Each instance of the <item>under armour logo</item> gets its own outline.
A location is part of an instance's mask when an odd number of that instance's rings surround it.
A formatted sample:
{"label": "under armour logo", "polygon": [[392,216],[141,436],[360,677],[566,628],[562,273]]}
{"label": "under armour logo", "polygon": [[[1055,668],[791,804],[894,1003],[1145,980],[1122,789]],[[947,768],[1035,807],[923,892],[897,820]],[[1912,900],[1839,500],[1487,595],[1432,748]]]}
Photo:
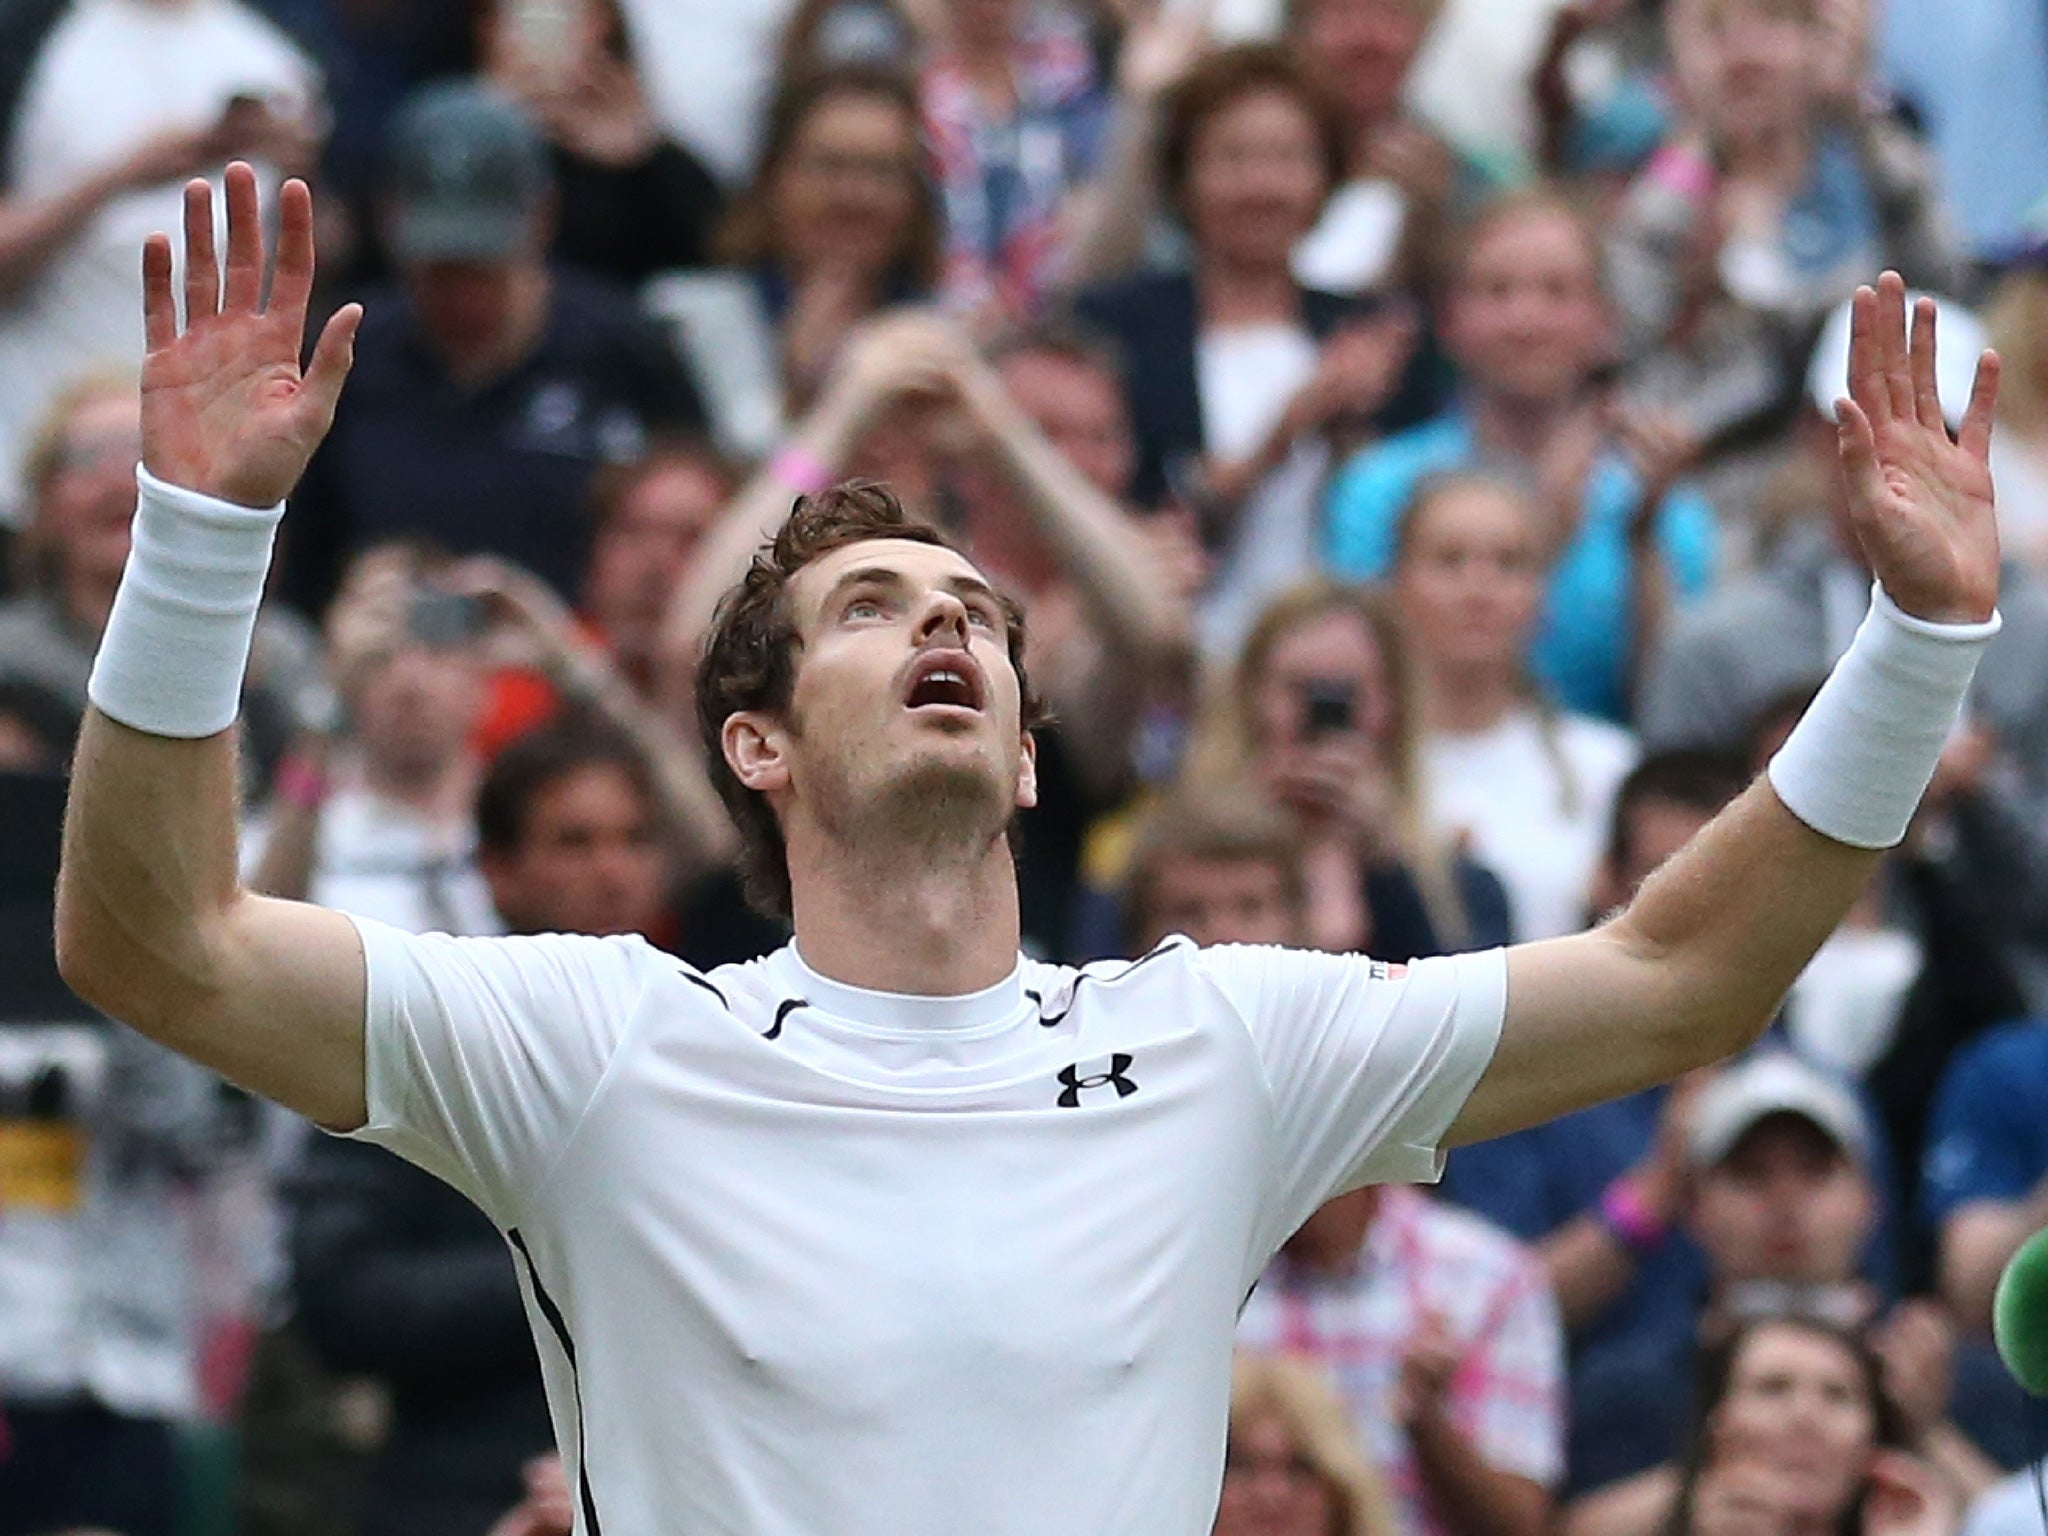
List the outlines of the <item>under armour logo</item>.
{"label": "under armour logo", "polygon": [[1063,1087],[1057,1101],[1059,1107],[1080,1107],[1082,1094],[1090,1090],[1113,1086],[1119,1099],[1125,1098],[1138,1091],[1138,1085],[1126,1075],[1134,1059],[1129,1053],[1116,1053],[1108,1057],[1108,1070],[1083,1076],[1080,1062],[1062,1068],[1056,1076]]}

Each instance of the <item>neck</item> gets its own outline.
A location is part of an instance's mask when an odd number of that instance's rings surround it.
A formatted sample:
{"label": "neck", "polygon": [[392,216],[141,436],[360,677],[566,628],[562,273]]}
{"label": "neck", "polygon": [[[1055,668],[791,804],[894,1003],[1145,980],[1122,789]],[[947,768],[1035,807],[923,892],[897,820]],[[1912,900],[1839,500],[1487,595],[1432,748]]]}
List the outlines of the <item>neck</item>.
{"label": "neck", "polygon": [[1221,327],[1297,320],[1301,311],[1300,292],[1284,259],[1277,264],[1234,261],[1225,256],[1202,258],[1197,270],[1198,309],[1204,327]]}
{"label": "neck", "polygon": [[1499,724],[1521,701],[1513,672],[1490,662],[1478,663],[1435,663],[1428,668],[1428,685],[1425,691],[1425,717],[1430,730],[1455,735],[1479,734]]}
{"label": "neck", "polygon": [[874,852],[792,826],[789,850],[794,927],[804,960],[818,973],[845,984],[872,990],[931,996],[960,996],[992,986],[1009,974],[1017,962],[1020,924],[1015,868],[1003,833],[970,849],[911,840]]}
{"label": "neck", "polygon": [[1528,463],[1536,460],[1579,407],[1576,398],[1541,402],[1517,398],[1482,388],[1472,388],[1468,393],[1464,406],[1476,441],[1484,454]]}
{"label": "neck", "polygon": [[1789,193],[1798,189],[1806,174],[1811,138],[1804,121],[1762,125],[1729,137],[1727,151],[1730,173],[1737,177],[1765,182]]}
{"label": "neck", "polygon": [[383,762],[368,754],[361,759],[361,778],[364,788],[381,799],[400,805],[432,821],[458,821],[467,817],[477,779],[476,765],[467,753],[459,753],[444,763],[424,766]]}

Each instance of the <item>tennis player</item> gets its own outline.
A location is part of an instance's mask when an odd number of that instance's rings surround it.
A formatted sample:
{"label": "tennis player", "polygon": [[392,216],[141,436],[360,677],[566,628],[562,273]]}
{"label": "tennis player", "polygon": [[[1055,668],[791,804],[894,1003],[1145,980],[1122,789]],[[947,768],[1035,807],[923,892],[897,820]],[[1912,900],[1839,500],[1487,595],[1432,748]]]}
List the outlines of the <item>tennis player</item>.
{"label": "tennis player", "polygon": [[313,257],[309,192],[287,184],[269,305],[254,179],[231,166],[223,278],[206,184],[187,188],[183,329],[164,236],[145,246],[144,455],[133,554],[99,655],[74,775],[58,908],[58,955],[69,983],[112,1016],[334,1130],[386,1145],[465,1191],[500,1227],[520,1269],[583,1536],[1203,1536],[1213,1517],[1223,1462],[1233,1318],[1271,1252],[1326,1197],[1370,1181],[1434,1179],[1447,1146],[1493,1136],[1672,1077],[1746,1046],[1914,813],[1984,644],[1996,630],[1997,545],[1986,459],[1998,365],[1986,355],[1959,443],[1941,425],[1931,304],[1908,319],[1896,275],[1859,294],[1841,461],[1880,591],[1854,644],[1768,773],[1601,929],[1582,936],[1399,968],[1362,958],[1169,941],[1137,963],[1067,969],[1021,959],[1009,825],[1035,794],[1020,616],[956,553],[873,488],[835,491],[803,503],[724,608],[708,643],[698,701],[757,890],[789,904],[796,942],[765,959],[702,974],[635,939],[414,937],[327,910],[252,896],[236,884],[234,719],[249,637],[285,498],[332,418],[359,312],[337,313],[299,371]]}

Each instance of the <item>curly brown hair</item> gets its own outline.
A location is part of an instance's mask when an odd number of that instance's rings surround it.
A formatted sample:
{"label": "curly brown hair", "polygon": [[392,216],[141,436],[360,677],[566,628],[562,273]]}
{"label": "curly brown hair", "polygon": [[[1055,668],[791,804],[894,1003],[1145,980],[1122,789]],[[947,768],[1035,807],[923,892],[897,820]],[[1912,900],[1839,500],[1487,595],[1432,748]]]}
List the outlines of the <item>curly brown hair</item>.
{"label": "curly brown hair", "polygon": [[[709,773],[740,834],[739,871],[747,902],[769,918],[790,919],[791,893],[785,839],[767,796],[740,783],[723,754],[723,729],[728,717],[743,711],[779,713],[790,703],[802,639],[786,596],[799,571],[838,549],[866,541],[891,538],[959,550],[940,528],[910,517],[894,494],[879,483],[852,481],[800,499],[772,540],[755,557],[745,576],[721,601],[705,643],[696,678],[695,707]],[[1010,596],[999,595],[1007,623],[1007,650],[1019,684],[1021,724],[1028,731],[1048,722],[1050,715],[1030,687],[1024,659],[1026,636],[1023,610]]]}
{"label": "curly brown hair", "polygon": [[1157,149],[1157,173],[1169,207],[1185,222],[1197,140],[1204,129],[1217,117],[1246,98],[1269,91],[1292,97],[1314,124],[1327,194],[1345,180],[1349,149],[1341,110],[1324,84],[1286,46],[1269,43],[1245,43],[1222,48],[1206,56],[1187,73],[1167,95]]}

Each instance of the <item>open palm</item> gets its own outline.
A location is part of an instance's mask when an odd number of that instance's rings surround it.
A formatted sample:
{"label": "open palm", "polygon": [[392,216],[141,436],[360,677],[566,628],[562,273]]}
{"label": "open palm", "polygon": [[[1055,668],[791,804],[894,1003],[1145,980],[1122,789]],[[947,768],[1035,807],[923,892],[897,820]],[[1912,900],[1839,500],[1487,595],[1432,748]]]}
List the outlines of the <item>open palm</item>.
{"label": "open palm", "polygon": [[311,196],[303,181],[287,181],[281,191],[278,257],[269,303],[261,307],[265,259],[255,173],[239,161],[226,170],[227,238],[225,276],[215,250],[211,187],[201,179],[186,185],[184,204],[185,329],[180,334],[173,294],[171,245],[166,235],[151,235],[142,253],[146,354],[141,378],[144,464],[162,480],[243,505],[267,508],[286,497],[331,424],[362,310],[347,305],[329,320],[303,373],[300,362],[314,267]]}
{"label": "open palm", "polygon": [[1857,290],[1851,327],[1850,398],[1838,406],[1840,447],[1852,520],[1866,559],[1891,598],[1907,613],[1937,623],[1987,620],[1995,609],[1999,576],[1999,547],[1988,458],[1999,371],[1997,355],[1988,352],[1979,360],[1970,403],[1956,440],[1950,439],[1935,386],[1935,303],[1924,297],[1917,302],[1908,338],[1904,284],[1897,273],[1885,272],[1876,287]]}

